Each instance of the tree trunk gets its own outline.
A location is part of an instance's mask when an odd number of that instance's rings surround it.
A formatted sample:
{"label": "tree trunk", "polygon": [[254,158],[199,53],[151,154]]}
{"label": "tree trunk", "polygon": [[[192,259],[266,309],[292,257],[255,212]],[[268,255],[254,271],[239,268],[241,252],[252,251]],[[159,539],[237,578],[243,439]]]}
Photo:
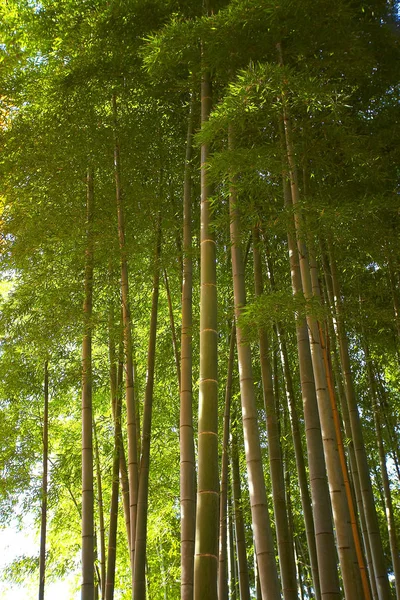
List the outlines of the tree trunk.
{"label": "tree trunk", "polygon": [[[201,277],[200,300],[200,371],[199,394],[198,447],[198,480],[196,522],[196,534],[194,576],[194,600],[217,600],[218,536],[219,488],[218,455],[218,392],[217,369],[218,365],[217,342],[216,246],[213,229],[210,202],[211,190],[208,180],[206,163],[209,155],[209,145],[205,143],[201,145]],[[211,110],[211,82],[209,73],[205,69],[202,75],[201,90],[201,124],[207,123]],[[210,13],[209,3],[206,1],[206,14]],[[204,60],[204,46],[202,50]]]}
{"label": "tree trunk", "polygon": [[[238,322],[246,302],[243,260],[240,245],[240,229],[235,186],[231,183],[229,204],[230,210],[230,228],[232,271],[233,280],[238,359],[239,365],[243,426],[252,518],[258,566],[263,600],[276,600],[280,597],[280,593],[275,558],[275,554],[269,517],[261,454],[255,393],[253,379],[250,346],[245,342],[242,330]],[[232,131],[230,130],[230,138],[229,147],[233,148]]]}
{"label": "tree trunk", "polygon": [[[354,593],[357,576],[353,568],[353,556],[351,536],[349,525],[349,512],[346,498],[343,493],[344,485],[340,464],[332,411],[329,400],[326,377],[319,339],[318,321],[310,312],[307,316],[307,322],[319,414],[320,418],[325,458],[336,534],[337,544],[345,594],[345,597],[350,599]],[[284,108],[284,127],[293,205],[295,209],[294,217],[298,251],[300,262],[300,272],[304,295],[307,301],[314,297],[310,266],[304,241],[304,227],[299,209],[299,193],[290,122]]]}
{"label": "tree trunk", "polygon": [[161,242],[161,224],[159,215],[157,229],[156,252],[154,270],[152,303],[147,364],[147,375],[143,413],[142,440],[142,452],[141,456],[137,512],[136,542],[134,568],[133,596],[134,600],[146,600],[146,579],[145,575],[146,567],[147,529],[148,499],[148,490],[150,459],[150,446],[152,415],[154,380],[157,325],[159,286]]}
{"label": "tree trunk", "polygon": [[[283,463],[278,420],[273,384],[272,373],[269,355],[269,342],[265,329],[259,329],[259,337],[260,357],[265,411],[266,411],[269,458],[273,500],[282,588],[284,600],[297,600],[296,571],[292,540],[289,534],[289,524],[286,503],[286,498]],[[256,297],[260,296],[263,292],[262,269],[259,248],[259,231],[255,228],[253,245],[255,292]]]}
{"label": "tree trunk", "polygon": [[42,478],[41,503],[41,520],[40,543],[39,572],[39,600],[44,600],[45,577],[46,557],[46,541],[47,519],[47,506],[48,484],[48,416],[49,394],[49,383],[48,360],[46,360],[44,364],[44,403],[43,426],[43,455],[42,463],[43,467]]}
{"label": "tree trunk", "polygon": [[379,456],[381,473],[383,486],[383,492],[385,503],[385,512],[387,521],[389,536],[389,540],[395,584],[396,595],[396,599],[400,600],[400,563],[399,548],[396,531],[396,524],[394,514],[393,505],[386,462],[386,456],[382,434],[382,430],[379,415],[376,384],[372,362],[367,345],[365,341],[365,352],[370,388],[370,393],[372,401]]}
{"label": "tree trunk", "polygon": [[[296,324],[296,330],[300,372],[301,388],[303,400],[306,440],[310,477],[311,494],[314,518],[315,533],[321,594],[322,600],[339,600],[341,596],[337,568],[337,562],[331,512],[330,499],[326,473],[321,429],[308,334],[307,325],[304,320],[301,324]],[[288,245],[292,288],[294,297],[302,293],[302,286],[298,258],[298,252],[294,238],[289,228],[288,237]],[[290,210],[291,200],[291,192],[288,182],[284,178],[284,190],[285,204]]]}
{"label": "tree trunk", "polygon": [[84,323],[84,332],[82,346],[82,577],[81,600],[93,600],[94,592],[94,508],[93,477],[92,408],[92,310],[93,288],[93,205],[94,201],[93,170],[89,167],[87,177],[87,237],[85,257],[85,293],[83,309]]}
{"label": "tree trunk", "polygon": [[[347,445],[350,462],[351,474],[358,511],[368,568],[369,584],[373,599],[377,600],[378,596],[373,566],[370,546],[365,517],[364,506],[362,500],[360,482],[352,435],[349,412],[342,377],[342,370],[339,364],[336,341],[337,335],[337,324],[335,310],[335,301],[333,289],[331,270],[323,242],[321,241],[321,251],[327,298],[330,306],[335,316],[329,317],[328,322],[329,338],[332,344],[333,366],[340,402],[345,434],[348,441]],[[363,578],[365,579],[365,570],[363,569],[361,573]],[[363,585],[365,588],[365,581],[363,581]]]}
{"label": "tree trunk", "polygon": [[196,498],[195,465],[193,430],[192,385],[192,263],[191,194],[191,168],[190,164],[192,153],[193,102],[193,95],[190,102],[188,122],[184,176],[183,211],[183,267],[182,300],[181,353],[180,398],[180,493],[181,515],[181,600],[193,600],[194,561],[195,529],[195,510]]}
{"label": "tree trunk", "polygon": [[363,436],[351,371],[347,337],[344,328],[338,276],[332,246],[329,247],[333,290],[335,302],[338,342],[339,340],[340,357],[345,385],[345,390],[350,420],[353,441],[359,476],[365,516],[370,545],[379,600],[390,600],[391,596],[378,521],[376,512]]}
{"label": "tree trunk", "polygon": [[132,586],[133,584],[134,559],[135,549],[138,484],[138,450],[135,395],[131,327],[130,305],[129,298],[129,283],[125,234],[124,209],[120,170],[120,155],[119,142],[117,134],[117,104],[115,93],[112,98],[114,119],[114,169],[116,189],[116,201],[118,221],[118,233],[121,263],[121,289],[125,359],[125,383],[127,414],[128,446],[128,469],[130,513],[130,554],[132,574]]}
{"label": "tree trunk", "polygon": [[218,600],[228,600],[229,590],[228,585],[227,542],[227,514],[228,492],[229,443],[230,413],[232,390],[233,366],[234,361],[235,339],[235,327],[233,324],[230,336],[230,348],[228,362],[227,377],[225,393],[225,402],[223,426],[223,435],[222,458],[220,496],[220,512],[219,535],[219,558],[218,581]]}
{"label": "tree trunk", "polygon": [[169,284],[167,272],[165,267],[163,267],[163,272],[165,287],[167,295],[169,314],[170,325],[172,338],[172,342],[177,373],[177,377],[179,389],[180,389],[181,374],[179,350],[177,340],[175,324],[173,312],[173,308]]}
{"label": "tree trunk", "polygon": [[[115,352],[111,347],[115,347],[111,338],[111,327],[110,330],[110,342],[109,340],[111,398],[113,407],[114,427],[114,447],[113,452],[112,485],[109,530],[107,560],[106,578],[105,587],[105,600],[113,600],[114,596],[115,576],[116,554],[118,515],[119,485],[120,452],[122,435],[121,424],[121,418],[122,400],[120,392],[119,375],[116,371]],[[122,369],[120,369],[121,374],[122,379]]]}
{"label": "tree trunk", "polygon": [[232,427],[231,440],[232,464],[232,483],[235,527],[236,535],[236,542],[238,566],[238,576],[239,582],[240,600],[250,600],[249,577],[246,546],[244,522],[242,509],[240,477],[238,449],[236,431]]}
{"label": "tree trunk", "polygon": [[229,580],[230,600],[237,600],[238,584],[237,569],[237,565],[235,549],[234,530],[234,512],[232,504],[232,485],[229,485],[229,478],[228,480],[228,523],[229,545]]}
{"label": "tree trunk", "polygon": [[101,600],[104,600],[105,596],[106,565],[105,536],[104,507],[103,501],[102,484],[101,470],[96,425],[95,420],[93,420],[93,425],[94,445],[95,455],[96,477],[97,481],[98,503],[100,532],[100,578]]}
{"label": "tree trunk", "polygon": [[[358,568],[360,572],[363,593],[366,600],[370,600],[371,596],[364,561],[359,533],[357,524],[356,511],[354,505],[352,492],[349,479],[345,454],[342,437],[340,418],[337,407],[333,384],[332,370],[328,354],[327,342],[324,339],[322,329],[320,326],[320,335],[321,345],[327,378],[328,390],[332,408],[341,467],[343,476],[347,501],[349,508],[351,525],[357,561]],[[330,339],[327,336],[326,340]]]}
{"label": "tree trunk", "polygon": [[[296,405],[296,400],[293,386],[292,371],[290,366],[284,331],[282,324],[278,323],[276,327],[281,356],[281,362],[283,367],[287,404],[289,414],[299,485],[303,515],[304,519],[307,541],[315,598],[317,600],[321,600],[321,595],[319,579],[317,551],[316,547],[314,522],[310,496],[308,487],[306,470],[302,444],[298,413]],[[273,264],[268,250],[267,241],[264,235],[264,241],[267,247],[266,255],[268,267],[270,282],[272,289],[276,289]]]}

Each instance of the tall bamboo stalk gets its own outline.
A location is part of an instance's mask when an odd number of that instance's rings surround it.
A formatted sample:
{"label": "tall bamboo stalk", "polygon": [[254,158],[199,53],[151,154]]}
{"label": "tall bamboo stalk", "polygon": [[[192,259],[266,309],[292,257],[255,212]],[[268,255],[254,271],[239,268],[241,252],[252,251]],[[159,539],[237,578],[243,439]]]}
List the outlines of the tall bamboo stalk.
{"label": "tall bamboo stalk", "polygon": [[329,248],[333,290],[335,303],[337,335],[339,344],[341,363],[345,386],[345,391],[350,420],[353,441],[359,476],[365,516],[367,527],[379,600],[390,600],[391,595],[386,568],[380,531],[375,506],[365,447],[351,370],[348,343],[345,331],[340,296],[339,282],[332,243]]}
{"label": "tall bamboo stalk", "polygon": [[[252,367],[250,346],[245,341],[242,329],[238,323],[246,302],[243,260],[241,250],[241,242],[239,216],[237,206],[237,196],[235,187],[232,182],[230,189],[230,196],[229,205],[232,273],[233,279],[238,358],[240,378],[240,387],[247,470],[249,482],[250,500],[255,543],[263,600],[276,600],[280,597],[280,593],[275,558],[275,554],[270,523],[261,455],[256,403]],[[229,129],[229,148],[234,146],[232,127]]]}
{"label": "tall bamboo stalk", "polygon": [[238,567],[239,592],[240,600],[250,600],[249,577],[247,558],[245,534],[244,522],[241,498],[241,489],[240,478],[239,459],[237,439],[236,429],[232,426],[231,441],[232,475],[232,481],[233,503],[236,538],[237,559]]}
{"label": "tall bamboo stalk", "polygon": [[378,398],[376,382],[373,365],[366,340],[364,346],[370,389],[370,394],[372,402],[380,465],[385,505],[385,511],[389,535],[389,542],[395,583],[396,599],[400,600],[400,560],[398,538],[397,538],[395,518],[386,461],[387,460],[384,445],[378,405]]}
{"label": "tall bamboo stalk", "polygon": [[[209,143],[203,143],[201,147],[201,233],[200,237],[201,249],[200,253],[201,269],[200,308],[200,370],[199,393],[198,446],[198,476],[194,578],[194,600],[217,600],[218,539],[219,488],[218,449],[218,398],[217,309],[216,270],[216,248],[210,203],[211,190],[207,173],[207,162],[209,154]],[[201,119],[202,125],[208,121],[211,110],[211,99],[212,95],[210,74],[204,67],[204,45],[202,49],[203,68],[201,84]],[[205,12],[208,16],[211,12],[210,1],[205,1]]]}
{"label": "tall bamboo stalk", "polygon": [[41,519],[40,542],[39,571],[39,600],[44,600],[45,579],[46,557],[46,542],[47,520],[47,507],[48,485],[48,426],[49,404],[49,378],[48,361],[46,358],[44,365],[44,402],[43,425],[43,447],[42,464],[43,468],[42,475],[41,502]]}
{"label": "tall bamboo stalk", "polygon": [[229,591],[228,582],[228,564],[227,541],[227,516],[228,494],[229,443],[230,413],[232,390],[233,368],[235,344],[235,327],[233,324],[230,336],[230,347],[228,361],[227,378],[225,390],[225,401],[223,425],[223,437],[222,458],[221,475],[220,498],[219,546],[218,592],[218,600],[228,600]]}
{"label": "tall bamboo stalk", "polygon": [[[358,588],[359,572],[353,569],[353,552],[351,534],[349,523],[349,510],[344,492],[344,484],[340,464],[336,437],[332,412],[327,391],[327,384],[319,338],[318,321],[310,312],[307,316],[307,321],[312,363],[316,387],[318,410],[320,418],[325,458],[336,534],[337,544],[344,588],[346,598],[352,598],[353,591]],[[293,206],[295,210],[294,217],[301,278],[303,290],[306,300],[310,300],[314,297],[313,284],[318,280],[312,277],[304,237],[304,226],[299,208],[300,199],[290,121],[285,106],[283,116],[286,147]]]}
{"label": "tall bamboo stalk", "polygon": [[129,499],[130,507],[130,554],[132,574],[132,586],[133,584],[134,559],[135,549],[138,484],[138,449],[134,379],[133,356],[131,326],[131,319],[129,295],[129,282],[125,233],[124,206],[121,179],[121,168],[119,140],[117,133],[117,104],[116,97],[114,93],[112,98],[114,121],[114,169],[116,192],[116,200],[118,223],[118,232],[121,266],[121,287],[125,364],[125,389],[127,412],[128,452]]}
{"label": "tall bamboo stalk", "polygon": [[177,372],[177,378],[179,389],[180,389],[181,376],[180,359],[174,318],[172,301],[167,271],[165,267],[163,267],[163,275],[164,281],[167,297],[169,316],[173,348],[176,368]]}
{"label": "tall bamboo stalk", "polygon": [[[277,323],[276,328],[281,357],[281,361],[283,369],[287,404],[290,421],[300,493],[303,514],[307,540],[307,546],[309,554],[314,590],[316,600],[320,600],[321,596],[318,567],[317,549],[316,546],[314,521],[308,485],[299,421],[298,411],[296,405],[296,401],[293,384],[292,371],[289,360],[284,329],[282,323]],[[266,247],[266,257],[267,261],[269,278],[272,289],[276,289],[273,265],[265,236],[264,234],[264,240]]]}
{"label": "tall bamboo stalk", "polygon": [[350,463],[351,475],[358,511],[368,571],[369,578],[368,578],[373,600],[378,600],[378,594],[376,584],[369,540],[361,491],[360,481],[354,447],[347,400],[346,401],[343,379],[343,373],[339,362],[336,339],[337,335],[335,303],[332,280],[332,276],[330,266],[326,252],[325,244],[320,239],[322,261],[327,299],[333,313],[328,319],[328,325],[329,337],[332,347],[333,365],[340,404],[345,434],[348,441],[347,445]]}
{"label": "tall bamboo stalk", "polygon": [[[233,493],[232,486],[228,476],[228,530],[229,550],[228,554],[229,562],[228,576],[229,584],[230,600],[237,600],[238,585],[237,566],[235,547],[234,524],[234,513],[232,497]],[[230,460],[232,466],[232,459],[231,461]]]}
{"label": "tall bamboo stalk", "polygon": [[102,481],[100,459],[97,435],[97,429],[95,420],[93,420],[93,428],[94,442],[95,458],[96,476],[97,486],[99,519],[100,551],[100,580],[101,600],[104,600],[105,596],[106,564],[105,537],[105,531],[104,508],[102,486]]}
{"label": "tall bamboo stalk", "polygon": [[365,567],[360,538],[358,530],[355,506],[353,502],[353,497],[349,479],[345,454],[343,443],[340,420],[336,400],[333,383],[332,368],[330,363],[327,345],[329,338],[324,335],[320,326],[320,335],[321,345],[327,378],[328,390],[332,408],[341,467],[343,475],[345,489],[350,515],[350,519],[352,530],[357,561],[360,572],[362,584],[362,588],[365,600],[370,600],[371,596]]}
{"label": "tall bamboo stalk", "polygon": [[[332,521],[329,491],[326,472],[321,429],[311,356],[307,325],[305,321],[296,324],[296,331],[299,361],[301,387],[303,402],[306,440],[310,477],[310,485],[314,519],[317,554],[321,593],[321,599],[339,600],[341,596],[337,568],[337,561]],[[294,237],[289,228],[288,237],[288,246],[292,288],[294,296],[302,293],[302,286],[299,263],[299,255]],[[289,183],[284,177],[284,195],[286,207],[291,208],[291,192]]]}
{"label": "tall bamboo stalk", "polygon": [[[114,446],[113,453],[112,484],[108,544],[106,576],[105,587],[105,600],[113,600],[114,596],[116,556],[117,542],[118,510],[120,454],[122,433],[121,426],[121,417],[122,401],[119,382],[119,373],[117,374],[115,359],[115,350],[112,338],[112,328],[110,327],[109,349],[110,363],[110,383],[114,422]],[[122,379],[122,369],[120,369],[120,374]],[[112,316],[110,320],[112,323]]]}
{"label": "tall bamboo stalk", "polygon": [[181,360],[180,387],[180,493],[181,515],[181,600],[193,600],[194,563],[196,493],[195,486],[195,463],[193,429],[192,388],[192,240],[191,217],[191,169],[190,164],[192,153],[193,105],[192,95],[189,110],[184,176],[183,211],[183,271],[182,294]]}
{"label": "tall bamboo stalk", "polygon": [[92,316],[93,294],[93,269],[94,263],[93,240],[93,218],[94,202],[93,169],[89,168],[87,174],[87,233],[85,257],[85,283],[83,312],[84,320],[84,332],[82,346],[82,573],[81,600],[93,600],[94,592],[94,504],[93,481],[92,400]]}
{"label": "tall bamboo stalk", "polygon": [[150,458],[150,446],[154,381],[157,325],[160,269],[161,237],[160,215],[158,218],[156,248],[153,281],[153,288],[147,366],[147,376],[143,412],[142,441],[141,447],[142,451],[140,463],[140,471],[138,497],[134,569],[133,592],[133,599],[138,600],[146,600],[146,579],[145,575],[146,565],[147,531],[148,497]]}
{"label": "tall bamboo stalk", "polygon": [[[265,329],[259,329],[259,336],[260,358],[265,410],[266,410],[268,443],[271,480],[279,559],[283,596],[285,600],[295,600],[297,596],[296,571],[293,545],[293,541],[289,533],[289,524],[287,510],[282,451],[280,443],[280,436],[276,404],[277,395],[274,391],[271,366],[269,355],[269,341]],[[253,247],[255,292],[256,298],[263,293],[263,286],[261,260],[259,249],[260,238],[258,228],[255,227]]]}

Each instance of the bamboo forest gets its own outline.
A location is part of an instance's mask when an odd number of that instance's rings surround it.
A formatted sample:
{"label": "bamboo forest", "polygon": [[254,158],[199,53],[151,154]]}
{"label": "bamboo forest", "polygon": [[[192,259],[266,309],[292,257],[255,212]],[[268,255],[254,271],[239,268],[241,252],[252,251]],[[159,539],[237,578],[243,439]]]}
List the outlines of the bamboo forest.
{"label": "bamboo forest", "polygon": [[400,600],[400,6],[393,0],[0,0],[0,597],[13,600]]}

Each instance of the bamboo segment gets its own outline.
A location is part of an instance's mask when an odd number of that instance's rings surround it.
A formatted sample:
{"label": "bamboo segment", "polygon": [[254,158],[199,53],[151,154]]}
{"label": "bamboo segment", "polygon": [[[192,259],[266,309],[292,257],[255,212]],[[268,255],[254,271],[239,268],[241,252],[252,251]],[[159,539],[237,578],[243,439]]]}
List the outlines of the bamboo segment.
{"label": "bamboo segment", "polygon": [[[310,560],[314,590],[316,600],[320,600],[321,596],[318,567],[317,551],[316,547],[314,522],[310,496],[307,481],[307,477],[299,424],[299,419],[294,392],[292,375],[285,338],[285,334],[282,324],[278,323],[276,327],[281,356],[281,362],[283,367],[287,404],[289,412],[291,428],[300,492],[302,509],[304,518],[308,549]],[[270,283],[273,290],[275,290],[275,282],[273,265],[268,248],[267,242],[264,235],[264,241],[267,248],[266,254]],[[301,580],[299,584],[302,592]]]}
{"label": "bamboo segment", "polygon": [[147,366],[147,376],[144,402],[142,436],[139,485],[138,493],[137,516],[133,588],[133,599],[138,600],[146,600],[146,579],[145,575],[147,539],[147,525],[149,482],[150,454],[150,446],[152,415],[154,381],[157,323],[159,288],[161,241],[161,226],[159,217],[157,232],[156,249],[153,283],[153,290],[151,314]]}
{"label": "bamboo segment", "polygon": [[[120,385],[122,378],[122,364],[117,373],[114,341],[112,338],[112,332],[113,316],[110,312],[109,341],[110,384],[112,408],[114,423],[114,441],[112,475],[112,483],[109,528],[105,592],[105,600],[113,600],[114,596],[116,558],[117,550],[118,503],[119,497],[119,478],[122,435],[121,421],[122,399],[120,391]],[[130,525],[127,529],[129,539]],[[128,505],[128,517],[129,515],[129,503]]]}
{"label": "bamboo segment", "polygon": [[[296,330],[299,360],[301,386],[303,401],[307,450],[310,474],[310,483],[314,520],[321,594],[322,599],[339,600],[341,596],[337,568],[337,562],[332,522],[329,492],[328,488],[320,422],[308,334],[307,325],[304,320],[301,324],[296,324]],[[302,285],[298,260],[298,253],[294,239],[289,231],[288,236],[289,257],[293,295],[302,293]],[[284,183],[285,206],[291,205],[291,193],[289,185],[285,178]]]}
{"label": "bamboo segment", "polygon": [[372,362],[367,344],[365,341],[365,352],[370,389],[370,393],[372,401],[376,434],[377,438],[380,465],[383,487],[383,491],[385,503],[385,510],[389,535],[389,540],[393,569],[395,580],[396,599],[400,600],[400,560],[399,549],[394,512],[386,461],[386,456],[383,439],[378,407],[376,383],[374,375]]}
{"label": "bamboo segment", "polygon": [[193,98],[192,96],[189,113],[184,176],[183,223],[183,271],[182,294],[181,361],[180,388],[180,493],[181,515],[181,600],[193,600],[194,561],[196,495],[195,484],[195,463],[193,429],[192,389],[192,255],[191,204],[191,176],[190,163],[192,151],[193,105]]}
{"label": "bamboo segment", "polygon": [[246,547],[245,532],[241,498],[241,489],[239,463],[238,449],[236,431],[232,429],[231,437],[232,459],[232,484],[234,511],[234,516],[236,536],[239,588],[240,600],[250,600],[249,577]]}
{"label": "bamboo segment", "polygon": [[369,600],[371,598],[368,581],[357,524],[356,515],[348,474],[345,454],[344,450],[339,416],[335,396],[333,384],[331,367],[328,355],[328,350],[324,338],[321,326],[319,326],[320,334],[320,340],[327,377],[327,381],[328,389],[334,420],[338,449],[348,505],[350,513],[351,524],[358,564],[361,576],[363,592],[365,600]]}
{"label": "bamboo segment", "polygon": [[93,293],[93,264],[94,260],[93,245],[93,207],[94,201],[93,170],[89,167],[87,177],[87,243],[85,255],[85,293],[83,310],[84,318],[84,332],[82,346],[82,573],[81,600],[93,600],[94,592],[94,505],[93,482],[93,452],[92,429],[92,315]]}
{"label": "bamboo segment", "polygon": [[220,514],[219,537],[219,558],[218,581],[218,600],[228,600],[229,591],[228,586],[228,566],[227,543],[227,516],[228,494],[228,478],[229,456],[229,441],[230,413],[232,390],[233,367],[235,344],[235,326],[233,325],[230,336],[230,348],[228,362],[227,378],[225,392],[225,401],[223,431],[223,441],[220,494]]}
{"label": "bamboo segment", "polygon": [[379,600],[390,600],[391,594],[385,564],[382,543],[375,506],[364,443],[361,425],[354,388],[351,371],[347,338],[343,327],[342,310],[340,299],[340,294],[338,277],[332,247],[330,247],[332,280],[337,320],[337,333],[339,342],[340,356],[345,385],[345,390],[350,420],[355,453],[359,475],[365,515],[378,593]]}
{"label": "bamboo segment", "polygon": [[[281,577],[283,596],[285,600],[295,600],[297,596],[296,571],[292,539],[289,534],[289,526],[287,510],[282,454],[277,413],[276,409],[271,367],[269,357],[269,341],[264,329],[259,329],[259,337],[260,357],[263,389],[265,410],[266,409],[268,444],[273,500]],[[255,292],[256,297],[263,293],[263,288],[261,259],[259,251],[259,233],[257,227],[254,232],[254,241],[253,245]]]}
{"label": "bamboo segment", "polygon": [[[201,245],[200,328],[200,370],[199,393],[198,448],[198,476],[194,578],[194,600],[216,600],[217,596],[218,540],[219,494],[218,443],[218,362],[216,264],[216,249],[210,204],[211,189],[208,180],[206,166],[209,154],[209,144],[201,144],[201,228],[200,241]],[[201,86],[201,123],[207,122],[211,111],[211,82],[209,73],[203,70]],[[206,14],[210,13],[207,2]],[[202,50],[204,56],[204,46]]]}
{"label": "bamboo segment", "polygon": [[105,531],[104,510],[102,486],[100,459],[97,435],[96,424],[95,420],[93,420],[93,428],[94,444],[95,456],[96,476],[98,500],[99,519],[100,549],[100,580],[101,600],[104,600],[105,594],[106,564],[105,537]]}
{"label": "bamboo segment", "polygon": [[114,169],[116,192],[116,201],[118,221],[118,234],[121,262],[121,290],[125,362],[125,386],[127,413],[128,447],[129,502],[130,506],[130,555],[132,574],[132,586],[133,582],[135,544],[138,484],[138,449],[134,377],[133,358],[129,293],[129,282],[125,235],[124,207],[121,180],[121,173],[119,141],[117,134],[117,104],[115,93],[112,99],[114,119]]}
{"label": "bamboo segment", "polygon": [[44,402],[43,425],[43,452],[42,465],[43,465],[41,497],[41,519],[40,542],[39,573],[39,591],[38,600],[44,600],[45,578],[46,556],[46,541],[47,519],[47,507],[48,485],[48,424],[49,402],[49,380],[48,359],[44,364]]}
{"label": "bamboo segment", "polygon": [[[242,310],[246,303],[243,260],[240,245],[240,229],[235,187],[231,184],[229,205],[230,211],[231,253],[237,340],[237,344],[244,439],[253,528],[260,579],[260,583],[263,600],[279,600],[280,594],[273,542],[268,510],[261,454],[255,394],[252,371],[251,354],[250,346],[245,342],[242,330],[238,323]],[[232,134],[230,130],[230,147],[233,147]]]}
{"label": "bamboo segment", "polygon": [[[349,514],[347,502],[343,492],[343,479],[339,462],[339,458],[332,413],[327,392],[327,386],[326,377],[319,340],[318,324],[316,318],[308,313],[307,322],[312,361],[323,442],[335,528],[340,563],[345,593],[345,597],[350,599],[358,587],[359,573],[354,572],[351,534],[349,526]],[[307,300],[313,299],[313,282],[304,239],[304,231],[299,208],[299,193],[290,122],[286,112],[284,109],[284,127],[293,205],[295,209],[294,218],[300,264],[300,271],[304,295]]]}

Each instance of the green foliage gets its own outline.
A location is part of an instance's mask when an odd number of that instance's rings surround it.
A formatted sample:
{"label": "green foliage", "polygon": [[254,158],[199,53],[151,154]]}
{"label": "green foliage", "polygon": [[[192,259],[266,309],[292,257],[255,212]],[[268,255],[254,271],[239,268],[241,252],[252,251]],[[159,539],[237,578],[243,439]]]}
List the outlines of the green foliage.
{"label": "green foliage", "polygon": [[[7,524],[29,513],[38,527],[40,507],[44,360],[50,363],[50,418],[48,578],[55,581],[79,570],[81,491],[80,407],[82,316],[85,245],[86,168],[92,164],[95,173],[93,359],[94,410],[98,436],[107,529],[112,477],[113,428],[109,386],[108,345],[110,334],[117,348],[121,340],[119,274],[120,265],[113,167],[114,129],[120,142],[128,261],[139,411],[143,411],[156,219],[162,212],[162,262],[168,274],[178,340],[181,320],[182,194],[189,97],[194,98],[194,143],[192,169],[194,290],[193,297],[194,422],[197,418],[199,301],[199,180],[200,144],[211,144],[208,179],[214,186],[212,203],[217,252],[219,317],[219,404],[222,417],[229,328],[233,315],[228,206],[232,185],[237,191],[244,250],[256,223],[261,225],[266,286],[263,295],[254,300],[251,254],[245,271],[249,299],[240,323],[253,349],[261,326],[272,332],[277,322],[285,328],[296,396],[300,396],[294,324],[309,314],[324,323],[332,314],[321,277],[322,299],[291,295],[286,232],[294,233],[293,216],[303,216],[302,241],[313,247],[321,276],[322,251],[328,242],[334,249],[339,272],[345,322],[351,348],[353,370],[378,506],[381,487],[362,343],[367,339],[382,384],[381,400],[396,424],[399,420],[399,315],[395,316],[399,281],[399,118],[399,59],[398,27],[384,0],[364,2],[232,0],[215,2],[213,14],[204,17],[200,4],[183,0],[41,1],[12,0],[0,4],[0,209],[0,300],[0,523]],[[151,450],[148,543],[148,587],[150,600],[179,598],[179,397],[166,292],[161,287]],[[286,408],[280,408],[281,441],[290,482],[294,527],[299,548],[306,545]],[[301,199],[296,210],[284,206],[282,182],[289,179],[282,110],[290,115]],[[116,588],[121,598],[129,598],[129,562],[122,510],[120,505]],[[252,564],[253,543],[242,434],[237,426],[248,558]],[[213,78],[213,109],[209,121],[200,128],[199,83],[205,69]],[[4,576],[19,583],[37,572],[37,555],[20,557],[7,568]],[[269,483],[268,448],[258,360],[254,360],[265,474]],[[285,381],[278,367],[273,381],[283,398]],[[391,439],[386,426],[386,442],[391,452],[400,433],[396,426]],[[392,476],[393,497],[399,521],[399,489]],[[384,510],[378,509],[389,564]],[[115,123],[111,102],[114,93],[118,101]],[[228,130],[235,143],[228,149]]]}

